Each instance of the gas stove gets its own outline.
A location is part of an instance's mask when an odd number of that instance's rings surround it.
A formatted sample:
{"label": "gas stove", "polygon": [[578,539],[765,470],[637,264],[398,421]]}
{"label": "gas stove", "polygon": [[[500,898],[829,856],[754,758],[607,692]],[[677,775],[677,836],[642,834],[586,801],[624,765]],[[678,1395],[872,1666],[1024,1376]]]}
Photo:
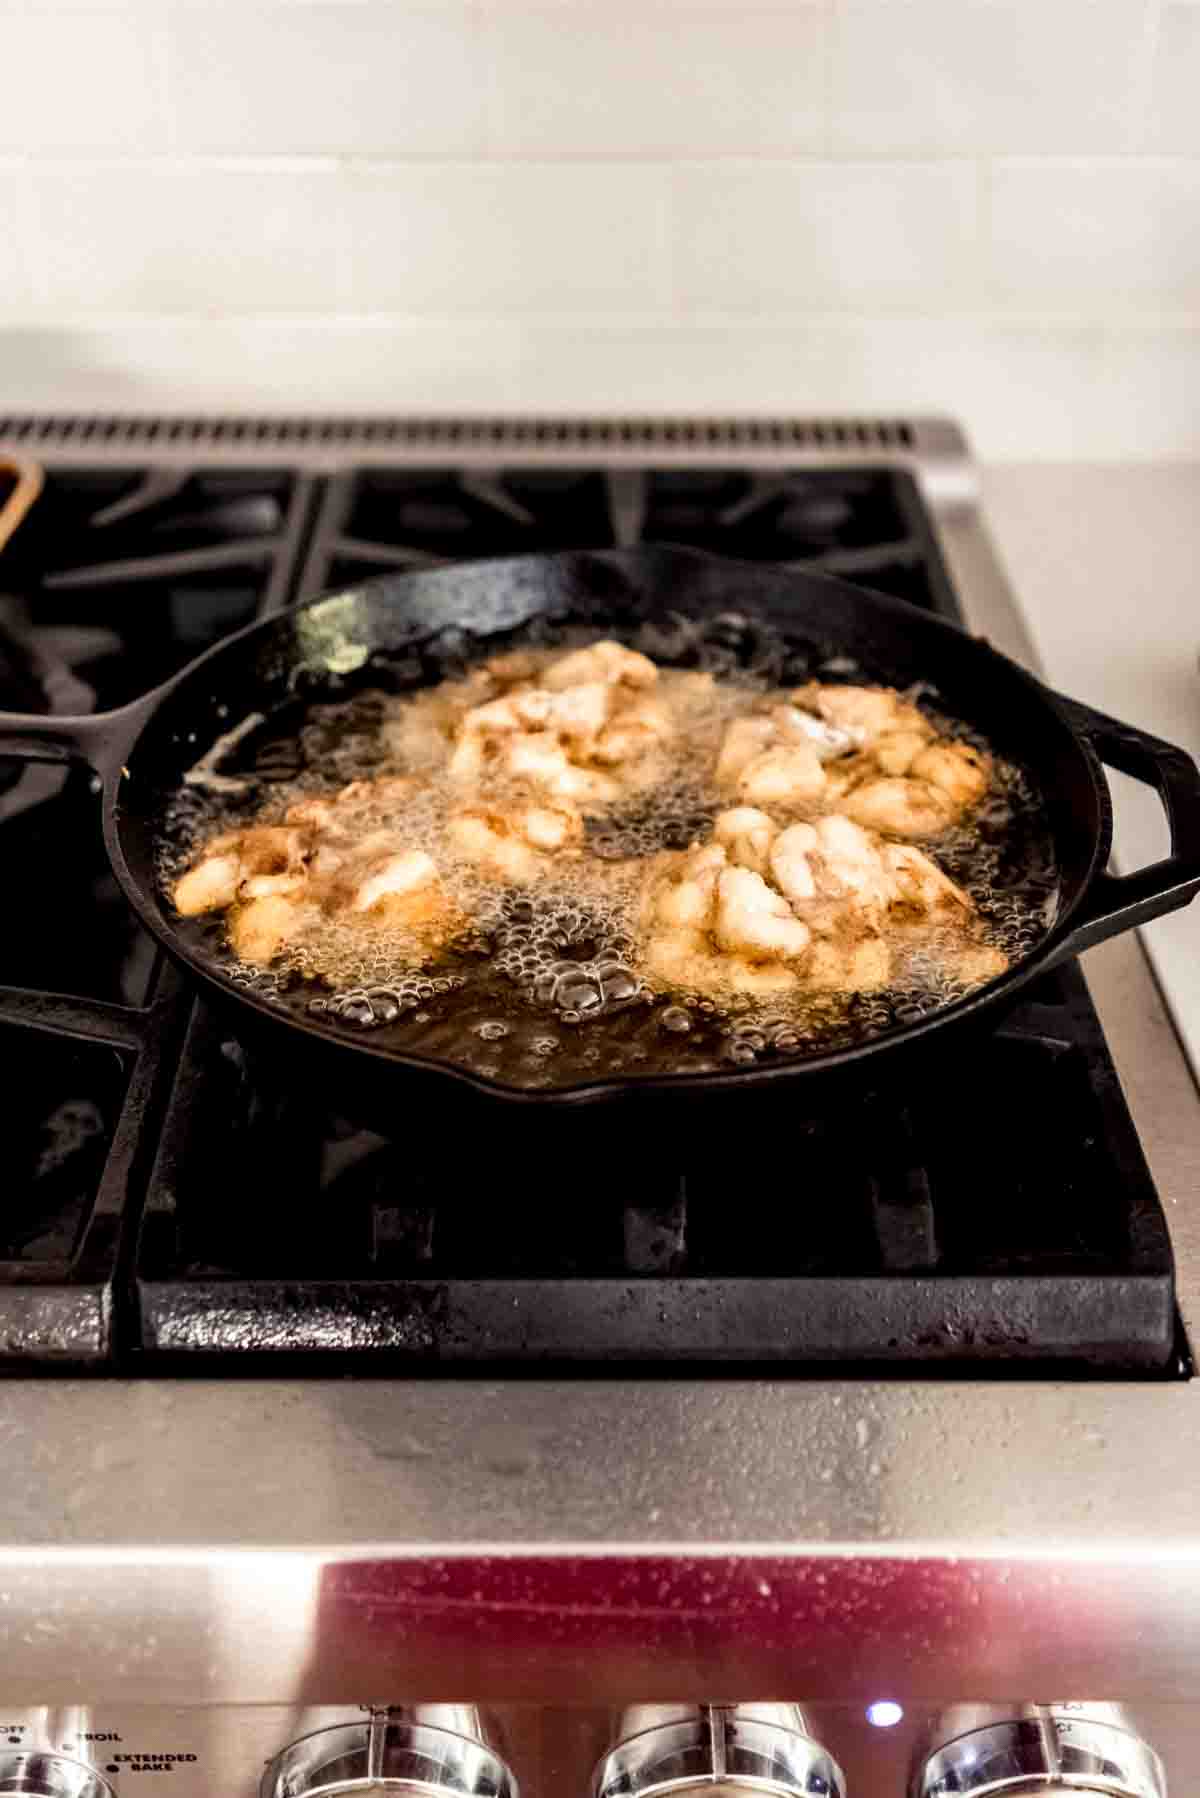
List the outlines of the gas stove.
{"label": "gas stove", "polygon": [[[11,866],[38,866],[38,882],[12,882],[0,951],[0,1020],[21,1073],[12,1128],[22,1146],[0,1247],[0,1337],[13,1364],[67,1359],[130,1374],[191,1365],[220,1372],[314,1356],[337,1368],[380,1359],[408,1372],[456,1366],[874,1366],[1178,1377],[1186,1367],[1166,1221],[1079,971],[1051,974],[957,1078],[901,1102],[864,1093],[840,1111],[802,1119],[763,1105],[760,1127],[786,1145],[776,1180],[745,1192],[739,1142],[703,1164],[663,1148],[615,1181],[604,1163],[573,1173],[568,1204],[557,1169],[511,1169],[521,1206],[480,1210],[488,1145],[445,1158],[452,1118],[392,1145],[339,1116],[313,1117],[156,958],[108,877],[87,779],[29,792],[18,781],[1,824]],[[584,441],[526,461],[521,441],[488,444],[489,460],[451,460],[462,444],[358,462],[320,469],[258,442],[250,459],[186,438],[166,462],[148,426],[65,451],[36,443],[48,463],[44,493],[6,560],[12,647],[34,665],[101,707],[125,701],[247,621],[382,570],[541,550],[664,541],[851,577],[961,623],[963,611],[916,478],[892,453],[912,431],[883,425],[850,437],[832,465],[779,450],[771,465],[740,464],[735,442],[690,461],[601,464]],[[997,1110],[1023,1126],[979,1153]]]}
{"label": "gas stove", "polygon": [[[299,1102],[130,924],[102,857],[95,797],[85,776],[0,767],[0,837],[8,851],[0,955],[8,1156],[0,1235],[2,1704],[0,1789],[121,1798],[153,1772],[186,1798],[375,1791],[638,1794],[749,1783],[773,1794],[875,1794],[1068,1788],[1158,1798],[1167,1778],[1199,1766],[1200,1583],[1194,1510],[1200,1431],[1187,1339],[1200,1321],[1200,1102],[1136,940],[1115,941],[1043,981],[971,1060],[930,1087],[813,1116],[771,1115],[754,1158],[775,1184],[756,1199],[737,1150],[698,1165],[683,1146],[614,1181],[602,1162],[561,1181],[522,1167],[520,1214],[474,1202],[489,1145],[456,1142],[448,1115],[391,1141]],[[973,465],[956,428],[936,420],[7,419],[0,444],[45,465],[46,490],[0,567],[0,701],[56,709],[117,704],[248,620],[381,570],[544,548],[666,540],[843,575],[957,619],[1027,663],[1031,650],[979,516]]]}

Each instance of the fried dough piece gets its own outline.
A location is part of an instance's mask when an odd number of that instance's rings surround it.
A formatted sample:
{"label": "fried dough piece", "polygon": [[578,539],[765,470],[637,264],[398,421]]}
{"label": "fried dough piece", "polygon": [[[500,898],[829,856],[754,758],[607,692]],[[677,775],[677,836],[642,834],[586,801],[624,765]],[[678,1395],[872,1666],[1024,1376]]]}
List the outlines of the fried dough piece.
{"label": "fried dough piece", "polygon": [[614,641],[605,639],[566,654],[552,663],[541,675],[541,685],[551,691],[559,691],[585,682],[600,681],[612,685],[620,684],[636,689],[652,688],[660,678],[658,668],[649,658]]}
{"label": "fried dough piece", "polygon": [[795,991],[852,994],[879,990],[892,980],[896,955],[916,931],[926,935],[948,970],[979,969],[981,978],[1003,967],[1004,957],[980,941],[975,911],[968,896],[925,854],[910,843],[890,843],[840,813],[777,828],[763,811],[734,806],[714,820],[713,840],[679,855],[662,857],[650,872],[642,906],[643,955],[649,979],[659,986],[729,995]]}
{"label": "fried dough piece", "polygon": [[786,899],[772,889],[760,875],[743,868],[726,868],[720,872],[717,882],[713,935],[718,946],[729,954],[742,956],[751,961],[793,961],[804,954],[811,942],[811,930],[797,919]]}
{"label": "fried dough piece", "polygon": [[763,875],[767,874],[772,845],[777,835],[777,828],[769,816],[761,810],[750,806],[737,806],[718,814],[713,823],[713,840],[725,849],[730,863]]}
{"label": "fried dough piece", "polygon": [[530,801],[504,808],[479,806],[464,809],[451,819],[447,829],[448,842],[461,856],[506,883],[523,886],[531,884],[549,868],[551,855],[577,844],[583,834],[580,813],[568,804]]}
{"label": "fried dough piece", "polygon": [[242,876],[240,856],[234,850],[206,854],[177,880],[173,893],[174,906],[182,916],[191,917],[224,910],[234,903]]}
{"label": "fried dough piece", "polygon": [[925,781],[946,795],[960,814],[977,804],[987,791],[991,775],[990,763],[987,757],[966,743],[942,740],[924,749],[912,760],[909,772],[916,779]]}
{"label": "fried dough piece", "polygon": [[928,741],[935,735],[933,727],[916,706],[891,688],[833,684],[813,681],[796,690],[791,696],[795,705],[814,714],[846,734],[855,746],[870,748],[879,738],[900,731],[917,733]]}
{"label": "fried dough piece", "polygon": [[790,809],[819,800],[825,790],[826,780],[824,768],[815,749],[809,744],[792,744],[768,749],[756,755],[743,766],[736,782],[738,794],[747,804],[760,807],[772,806]]}
{"label": "fried dough piece", "polygon": [[312,921],[312,909],[297,899],[280,895],[265,895],[238,906],[231,913],[229,936],[235,952],[241,960],[259,966],[268,966],[289,942],[299,937]]}
{"label": "fried dough piece", "polygon": [[927,840],[941,835],[954,822],[958,807],[944,791],[926,781],[905,777],[884,777],[866,781],[841,798],[842,811],[855,822],[880,834],[918,840]]}

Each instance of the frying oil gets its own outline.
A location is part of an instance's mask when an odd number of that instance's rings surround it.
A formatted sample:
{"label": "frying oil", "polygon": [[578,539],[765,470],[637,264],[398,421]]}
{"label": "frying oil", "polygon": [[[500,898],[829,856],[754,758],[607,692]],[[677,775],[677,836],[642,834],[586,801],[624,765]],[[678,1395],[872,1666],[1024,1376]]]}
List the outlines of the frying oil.
{"label": "frying oil", "polygon": [[[419,776],[409,785],[369,786],[340,813],[358,838],[380,829],[433,856],[448,898],[468,922],[436,960],[415,967],[413,945],[401,936],[327,918],[265,971],[234,960],[220,918],[182,920],[190,944],[229,981],[293,1012],[372,1034],[377,1044],[442,1059],[507,1084],[544,1089],[614,1075],[684,1073],[753,1065],[851,1045],[938,1009],[967,991],[949,976],[931,932],[897,940],[894,983],[880,993],[773,998],[654,993],[643,980],[638,957],[638,910],[653,857],[707,838],[715,814],[731,802],[712,785],[711,772],[727,722],[780,683],[780,654],[747,658],[729,645],[741,620],[724,618],[706,631],[685,627],[687,671],[663,669],[659,687],[678,725],[671,741],[647,760],[624,799],[586,821],[585,854],[550,858],[545,876],[526,888],[505,887],[449,849],[444,821],[465,799],[445,771],[447,717],[482,697],[466,683],[398,696],[370,687],[309,709],[299,730],[273,736],[269,721],[237,748],[238,793],[229,792],[229,764],[215,790],[189,785],[171,803],[160,840],[159,877],[165,892],[216,831],[275,821],[297,800],[398,771]],[[937,862],[972,895],[988,940],[1015,961],[1035,947],[1051,918],[1058,884],[1037,794],[1022,769],[996,759],[990,793],[968,821],[931,845]],[[789,686],[807,677],[873,678],[843,661],[781,666]],[[937,710],[936,695],[921,693],[919,701],[940,731],[988,747]],[[631,645],[665,660],[662,645],[632,638]],[[485,802],[501,808],[509,795],[497,788]],[[555,651],[589,640],[564,634]]]}

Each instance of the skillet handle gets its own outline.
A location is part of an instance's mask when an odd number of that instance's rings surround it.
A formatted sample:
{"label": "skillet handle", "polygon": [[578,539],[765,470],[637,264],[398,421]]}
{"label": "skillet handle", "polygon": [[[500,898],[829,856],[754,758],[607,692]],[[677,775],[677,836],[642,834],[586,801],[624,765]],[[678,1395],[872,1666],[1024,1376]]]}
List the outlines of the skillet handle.
{"label": "skillet handle", "polygon": [[1128,875],[1100,874],[1092,884],[1069,931],[1055,951],[1054,962],[1072,957],[1101,941],[1187,905],[1200,891],[1200,770],[1186,751],[1055,693],[1054,701],[1072,726],[1087,740],[1102,763],[1155,788],[1163,805],[1170,830],[1170,855]]}
{"label": "skillet handle", "polygon": [[22,762],[55,763],[82,762],[105,779],[117,775],[152,708],[147,697],[110,712],[73,716],[0,712],[0,758],[11,758]]}

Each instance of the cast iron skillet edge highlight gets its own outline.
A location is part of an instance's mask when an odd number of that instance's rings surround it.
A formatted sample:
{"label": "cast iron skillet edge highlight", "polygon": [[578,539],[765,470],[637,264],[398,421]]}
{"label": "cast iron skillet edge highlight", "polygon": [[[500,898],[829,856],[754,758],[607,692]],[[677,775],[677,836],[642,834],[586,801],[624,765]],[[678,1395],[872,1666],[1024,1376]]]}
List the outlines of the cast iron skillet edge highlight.
{"label": "cast iron skillet edge highlight", "polygon": [[[345,1097],[348,1115],[394,1118],[433,1081],[443,1098],[454,1083],[512,1107],[573,1107],[631,1094],[711,1095],[849,1074],[866,1080],[971,1020],[993,1021],[1036,975],[1101,941],[1189,903],[1200,889],[1200,773],[1186,752],[1051,691],[984,641],[906,603],[832,579],[665,546],[512,558],[387,576],[252,624],[217,645],[157,688],[117,711],[75,718],[0,713],[0,755],[45,761],[83,760],[101,777],[105,842],[117,880],[142,923],[240,1028],[319,1079],[332,1104]],[[542,618],[621,636],[672,614],[692,621],[732,613],[853,657],[875,679],[901,686],[930,681],[947,710],[1027,768],[1044,796],[1060,879],[1058,915],[1039,944],[989,984],[940,1010],[855,1045],[785,1062],[701,1073],[603,1077],[553,1089],[517,1089],[464,1068],[357,1036],[315,1015],[302,1019],[225,980],[182,940],[155,881],[154,846],[163,806],[188,770],[230,725],[253,710],[269,714],[285,702],[339,697],[338,682],[383,660],[444,639],[454,654]],[[1156,789],[1168,817],[1172,848],[1165,859],[1127,875],[1107,874],[1113,815],[1102,762]]]}

